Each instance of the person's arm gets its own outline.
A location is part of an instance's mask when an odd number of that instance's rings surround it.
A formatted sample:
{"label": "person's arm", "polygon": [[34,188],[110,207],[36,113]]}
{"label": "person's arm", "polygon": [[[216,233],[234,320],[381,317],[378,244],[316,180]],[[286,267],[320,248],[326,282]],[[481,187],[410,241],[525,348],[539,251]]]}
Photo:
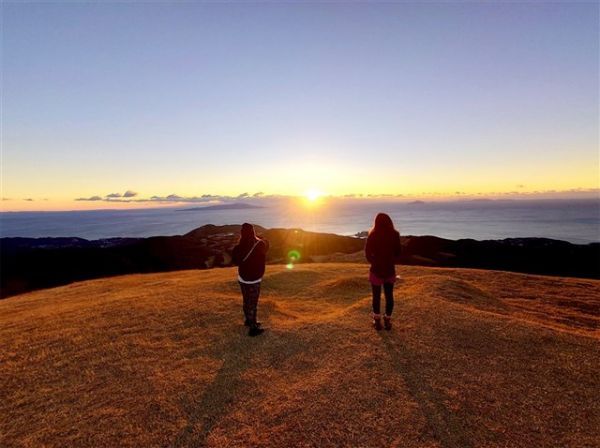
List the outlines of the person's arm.
{"label": "person's arm", "polygon": [[241,261],[240,256],[240,249],[239,245],[236,245],[233,250],[232,253],[232,263],[235,265],[239,265]]}
{"label": "person's arm", "polygon": [[399,259],[402,251],[400,234],[401,233],[397,232],[397,236],[394,249],[394,254],[396,262],[397,264],[399,261]]}
{"label": "person's arm", "polygon": [[365,254],[366,258],[369,263],[373,263],[374,260],[373,245],[371,237],[369,236],[366,241],[365,250]]}

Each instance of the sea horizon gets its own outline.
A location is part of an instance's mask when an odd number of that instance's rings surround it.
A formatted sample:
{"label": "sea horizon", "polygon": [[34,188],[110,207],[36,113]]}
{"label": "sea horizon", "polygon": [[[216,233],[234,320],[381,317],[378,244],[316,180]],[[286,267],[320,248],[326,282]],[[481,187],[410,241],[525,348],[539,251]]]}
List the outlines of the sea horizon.
{"label": "sea horizon", "polygon": [[[370,228],[375,214],[381,211],[390,214],[402,235],[430,235],[451,239],[469,239],[483,240],[513,238],[549,238],[579,244],[600,242],[600,199],[530,199],[474,200],[446,201],[331,201],[327,207],[299,208],[290,202],[262,203],[255,208],[239,208],[214,209],[187,204],[158,208],[53,211],[0,212],[0,237],[75,237],[89,239],[165,236],[184,234],[198,227],[208,224],[221,225],[248,222],[267,228],[300,228],[304,230],[345,235],[354,235]],[[254,202],[239,201],[243,206]]]}

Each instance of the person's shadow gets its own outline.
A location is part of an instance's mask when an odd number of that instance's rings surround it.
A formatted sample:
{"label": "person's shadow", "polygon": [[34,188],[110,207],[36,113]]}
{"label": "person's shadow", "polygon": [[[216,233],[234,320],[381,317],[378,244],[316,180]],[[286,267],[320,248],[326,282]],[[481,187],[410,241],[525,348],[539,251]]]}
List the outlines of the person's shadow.
{"label": "person's shadow", "polygon": [[245,329],[236,332],[232,330],[231,335],[224,345],[220,345],[220,351],[224,352],[223,362],[214,379],[204,390],[198,398],[195,394],[188,394],[182,400],[181,405],[187,419],[187,424],[176,437],[172,446],[180,447],[195,446],[204,446],[208,436],[220,419],[227,414],[231,406],[243,396],[244,388],[243,374],[252,364],[253,359],[261,359],[263,363],[276,365],[301,350],[302,344],[294,334],[284,333],[278,333],[268,329],[263,335],[253,338],[248,337]]}
{"label": "person's shadow", "polygon": [[390,357],[393,368],[403,379],[411,396],[418,405],[426,420],[433,437],[445,448],[471,448],[473,445],[466,436],[464,427],[460,418],[444,405],[444,396],[433,389],[427,382],[423,374],[419,371],[418,354],[410,350],[407,344],[403,343],[398,333],[398,328],[396,327],[390,331],[383,330],[378,333]]}

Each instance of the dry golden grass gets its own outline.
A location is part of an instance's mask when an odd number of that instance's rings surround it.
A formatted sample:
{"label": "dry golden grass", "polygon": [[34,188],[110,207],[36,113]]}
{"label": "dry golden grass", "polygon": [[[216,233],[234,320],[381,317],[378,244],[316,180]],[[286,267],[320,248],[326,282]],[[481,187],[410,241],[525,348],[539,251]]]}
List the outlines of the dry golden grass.
{"label": "dry golden grass", "polygon": [[488,271],[403,267],[396,292],[395,329],[377,333],[369,327],[370,294],[365,264],[314,264],[297,266],[289,272],[282,266],[268,266],[259,313],[269,332],[258,338],[247,338],[242,322],[239,290],[232,269],[135,275],[89,281],[13,297],[0,302],[0,447],[13,446],[220,446],[306,446],[489,447],[599,446],[600,411],[597,400],[600,387],[598,354],[600,291],[599,281],[534,276]]}

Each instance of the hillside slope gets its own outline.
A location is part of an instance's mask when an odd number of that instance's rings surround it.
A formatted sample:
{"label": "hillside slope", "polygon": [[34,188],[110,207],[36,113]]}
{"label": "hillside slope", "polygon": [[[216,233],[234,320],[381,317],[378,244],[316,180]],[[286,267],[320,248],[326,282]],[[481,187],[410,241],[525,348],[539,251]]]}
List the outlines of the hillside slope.
{"label": "hillside slope", "polygon": [[479,270],[403,267],[396,292],[395,329],[379,334],[369,327],[370,293],[364,264],[306,264],[288,270],[283,266],[269,266],[258,316],[270,330],[258,338],[247,338],[243,328],[239,293],[233,268],[125,276],[88,281],[13,297],[0,302],[0,446],[272,446],[527,447],[562,446],[577,447],[596,446],[600,437],[600,410],[596,398],[600,385],[598,360],[600,281],[536,276]]}
{"label": "hillside slope", "polygon": [[[79,238],[0,238],[0,299],[34,290],[64,285],[72,282],[125,274],[161,272],[231,266],[231,251],[238,241],[241,225],[214,225],[208,224],[182,235],[141,238],[112,238],[91,241]],[[492,269],[526,273],[600,279],[600,242],[583,245],[542,238],[512,238],[501,240],[476,241],[471,239],[451,240],[430,236],[403,236],[400,263],[406,265]],[[270,244],[267,260],[269,264],[284,264],[300,257],[300,262],[340,262],[345,261],[364,262],[364,239],[334,234],[311,232],[300,229],[266,229],[255,225],[256,232],[269,240]]]}

